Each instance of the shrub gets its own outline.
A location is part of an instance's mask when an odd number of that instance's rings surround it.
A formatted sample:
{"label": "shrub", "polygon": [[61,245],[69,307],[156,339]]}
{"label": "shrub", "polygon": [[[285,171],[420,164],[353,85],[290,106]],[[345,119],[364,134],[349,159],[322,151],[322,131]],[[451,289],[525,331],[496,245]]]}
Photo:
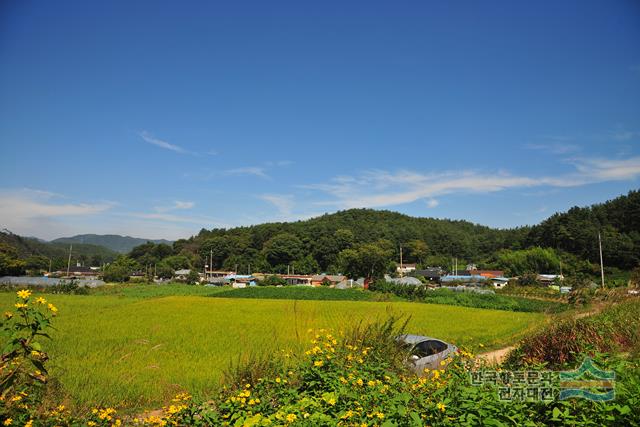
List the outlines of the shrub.
{"label": "shrub", "polygon": [[429,303],[455,305],[470,307],[523,312],[559,312],[568,309],[567,304],[551,301],[545,301],[492,294],[481,294],[473,292],[456,292],[445,288],[437,289],[433,289],[423,286],[400,285],[380,280],[371,284],[369,288],[372,291],[386,293],[392,293],[398,296],[409,300]]}
{"label": "shrub", "polygon": [[278,276],[274,275],[270,275],[272,276],[267,276],[264,280],[258,281],[257,285],[262,286],[286,286],[288,283],[283,279]]}
{"label": "shrub", "polygon": [[507,362],[512,365],[544,363],[551,367],[559,367],[575,361],[580,355],[588,354],[594,356],[600,353],[609,353],[619,351],[639,350],[640,344],[640,301],[628,301],[611,307],[599,314],[578,319],[566,319],[555,323],[538,333],[525,338],[516,350],[510,353]]}
{"label": "shrub", "polygon": [[80,286],[76,280],[68,280],[70,281],[63,280],[58,285],[50,286],[45,288],[45,292],[53,294],[64,294],[85,295],[89,293],[88,288],[84,286]]}

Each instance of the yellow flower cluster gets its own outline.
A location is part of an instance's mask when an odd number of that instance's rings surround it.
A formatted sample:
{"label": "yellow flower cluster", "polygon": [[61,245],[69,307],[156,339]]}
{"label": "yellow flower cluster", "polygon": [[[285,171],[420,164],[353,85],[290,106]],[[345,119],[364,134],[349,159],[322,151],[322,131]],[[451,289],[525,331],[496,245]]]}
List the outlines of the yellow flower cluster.
{"label": "yellow flower cluster", "polygon": [[[19,310],[26,310],[28,307],[28,300],[32,295],[32,291],[24,289],[16,292],[17,296],[20,300],[14,304],[14,307]],[[58,310],[53,304],[47,303],[46,299],[42,297],[38,297],[35,301],[31,302],[34,304],[43,305],[47,304],[47,309],[52,312],[54,317]],[[13,313],[9,312],[5,312],[4,315],[7,319],[11,319],[13,317]]]}
{"label": "yellow flower cluster", "polygon": [[116,412],[116,410],[112,408],[105,408],[101,409],[95,408],[92,410],[92,414],[97,415],[97,417],[101,420],[111,421],[113,420],[113,416]]}
{"label": "yellow flower cluster", "polygon": [[21,290],[17,292],[17,296],[22,299],[26,300],[31,296],[32,292],[29,290]]}

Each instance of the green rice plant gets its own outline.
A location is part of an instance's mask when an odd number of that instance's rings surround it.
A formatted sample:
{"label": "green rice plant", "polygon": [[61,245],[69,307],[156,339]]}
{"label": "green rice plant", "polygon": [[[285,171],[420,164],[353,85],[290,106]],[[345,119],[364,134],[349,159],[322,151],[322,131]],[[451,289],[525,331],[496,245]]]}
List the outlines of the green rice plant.
{"label": "green rice plant", "polygon": [[[197,398],[205,399],[215,394],[224,382],[223,372],[230,363],[250,354],[280,355],[279,350],[287,351],[292,360],[304,352],[308,329],[330,328],[344,331],[359,323],[396,315],[408,317],[407,332],[437,337],[460,346],[495,348],[509,344],[520,337],[534,325],[542,323],[546,317],[538,313],[519,313],[452,306],[395,302],[284,300],[233,298],[210,298],[199,296],[153,296],[148,294],[162,288],[146,285],[126,286],[113,295],[96,294],[84,295],[52,295],[48,297],[60,310],[51,342],[43,342],[43,348],[50,356],[49,371],[56,384],[46,398],[53,405],[63,402],[74,411],[81,413],[95,407],[117,407],[134,413],[147,408],[156,409],[180,391],[188,390]],[[13,306],[13,294],[0,293],[0,309]],[[175,285],[178,290],[200,288],[196,286]]]}

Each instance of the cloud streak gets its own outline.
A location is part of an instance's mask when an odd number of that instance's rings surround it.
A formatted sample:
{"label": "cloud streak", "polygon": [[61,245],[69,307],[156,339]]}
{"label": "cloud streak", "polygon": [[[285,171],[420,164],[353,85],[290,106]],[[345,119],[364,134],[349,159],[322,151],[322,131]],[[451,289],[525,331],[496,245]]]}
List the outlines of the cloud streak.
{"label": "cloud streak", "polygon": [[139,135],[144,141],[152,145],[154,145],[167,150],[173,151],[179,153],[187,153],[187,151],[181,147],[170,143],[152,136],[149,132],[145,131],[140,131]]}
{"label": "cloud streak", "polygon": [[437,202],[434,197],[451,194],[491,193],[510,189],[540,187],[573,187],[601,182],[634,180],[640,176],[640,156],[626,159],[574,158],[565,160],[576,169],[564,175],[553,177],[533,177],[513,175],[508,173],[483,173],[475,171],[454,171],[435,174],[423,174],[406,170],[392,172],[381,170],[368,171],[356,176],[339,176],[326,183],[306,185],[300,187],[329,195],[327,200],[316,202],[317,205],[332,206],[343,209],[364,207],[377,208],[399,205],[425,200],[428,207],[437,207]]}
{"label": "cloud streak", "polygon": [[6,228],[14,232],[25,235],[38,235],[44,230],[46,234],[53,228],[55,223],[71,218],[79,218],[95,216],[111,209],[116,204],[107,202],[99,203],[72,203],[60,201],[64,197],[58,194],[40,190],[26,189],[16,190],[0,189],[0,228]]}
{"label": "cloud streak", "polygon": [[244,175],[250,175],[259,177],[265,179],[270,179],[270,176],[266,172],[265,168],[261,167],[249,166],[251,167],[242,167],[231,169],[224,171],[224,174],[229,175],[237,175],[235,176]]}
{"label": "cloud streak", "polygon": [[294,202],[293,195],[271,194],[261,194],[258,198],[271,204],[276,207],[279,213],[284,217],[290,217],[294,206]]}

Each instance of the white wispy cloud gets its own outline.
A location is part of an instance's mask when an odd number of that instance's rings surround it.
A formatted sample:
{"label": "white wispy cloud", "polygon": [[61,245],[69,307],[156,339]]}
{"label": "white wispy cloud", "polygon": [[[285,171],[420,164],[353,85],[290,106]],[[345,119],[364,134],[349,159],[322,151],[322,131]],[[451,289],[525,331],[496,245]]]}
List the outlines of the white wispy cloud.
{"label": "white wispy cloud", "polygon": [[190,215],[182,215],[160,212],[133,212],[131,213],[121,213],[120,215],[128,216],[152,220],[155,220],[173,223],[182,223],[199,224],[203,226],[210,224],[216,226],[222,225],[218,221],[213,218],[204,216]]}
{"label": "white wispy cloud", "polygon": [[439,201],[435,199],[431,198],[426,201],[426,203],[428,208],[434,208],[438,206],[439,205]]}
{"label": "white wispy cloud", "polygon": [[525,147],[527,149],[548,152],[554,154],[564,154],[573,153],[578,151],[582,148],[579,145],[566,142],[570,139],[557,139],[560,137],[551,138],[556,142],[542,143],[537,143],[526,144]]}
{"label": "white wispy cloud", "polygon": [[242,167],[225,170],[223,174],[230,175],[251,175],[266,179],[270,179],[270,176],[266,172],[265,168],[261,167],[253,166],[249,166],[247,167]]}
{"label": "white wispy cloud", "polygon": [[183,201],[175,200],[171,205],[165,206],[157,206],[153,209],[157,212],[166,212],[176,210],[186,210],[191,209],[195,206],[195,202],[189,201]]}
{"label": "white wispy cloud", "polygon": [[611,138],[617,141],[627,141],[638,138],[640,137],[640,131],[635,131],[622,129],[618,129],[613,131],[610,133]]}
{"label": "white wispy cloud", "polygon": [[640,178],[640,156],[626,159],[576,158],[565,160],[576,170],[558,176],[534,177],[513,175],[506,172],[494,173],[486,173],[475,171],[453,171],[435,174],[426,174],[405,170],[394,172],[379,170],[368,171],[356,176],[338,176],[326,183],[306,185],[301,188],[315,190],[329,196],[328,200],[315,202],[319,205],[335,206],[343,209],[361,207],[375,208],[406,204],[425,199],[428,207],[434,207],[433,197],[457,193],[488,193],[517,188],[548,187],[572,187],[607,181],[622,181]]}
{"label": "white wispy cloud", "polygon": [[293,164],[293,162],[289,160],[279,160],[275,161],[269,161],[265,162],[265,165],[269,167],[281,167],[288,166]]}
{"label": "white wispy cloud", "polygon": [[587,158],[574,158],[566,160],[576,168],[577,173],[567,176],[578,185],[609,181],[622,181],[636,179],[640,174],[640,156],[623,159]]}
{"label": "white wispy cloud", "polygon": [[152,135],[146,131],[142,131],[138,134],[144,141],[150,144],[169,150],[180,153],[187,153],[187,151],[178,145],[172,144],[163,140],[157,138]]}
{"label": "white wispy cloud", "polygon": [[287,194],[263,194],[257,197],[275,206],[280,214],[285,217],[290,217],[294,206],[294,199],[293,195]]}
{"label": "white wispy cloud", "polygon": [[28,235],[41,235],[40,231],[49,227],[52,222],[65,219],[97,215],[111,209],[115,204],[111,202],[91,203],[71,203],[63,196],[59,194],[41,190],[25,189],[1,189],[0,194],[0,226],[8,229],[19,234]]}

